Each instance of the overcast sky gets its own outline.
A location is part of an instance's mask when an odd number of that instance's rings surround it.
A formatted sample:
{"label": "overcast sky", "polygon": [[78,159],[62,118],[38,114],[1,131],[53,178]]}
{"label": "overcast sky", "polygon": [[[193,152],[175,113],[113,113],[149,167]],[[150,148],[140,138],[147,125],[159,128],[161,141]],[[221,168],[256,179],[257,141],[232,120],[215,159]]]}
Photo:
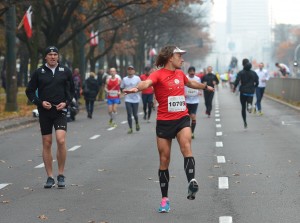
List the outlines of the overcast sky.
{"label": "overcast sky", "polygon": [[[268,0],[271,2],[273,9],[273,21],[277,23],[295,24],[299,24],[300,26],[300,1],[298,0]],[[226,18],[226,4],[227,0],[214,0],[213,11],[214,18],[213,20],[217,22],[225,22]]]}

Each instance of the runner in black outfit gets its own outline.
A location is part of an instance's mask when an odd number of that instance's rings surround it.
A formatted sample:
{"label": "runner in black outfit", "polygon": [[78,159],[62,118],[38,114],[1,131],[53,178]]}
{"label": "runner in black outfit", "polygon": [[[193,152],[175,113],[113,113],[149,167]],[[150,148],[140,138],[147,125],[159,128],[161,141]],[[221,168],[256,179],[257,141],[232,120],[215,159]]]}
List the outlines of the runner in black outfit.
{"label": "runner in black outfit", "polygon": [[[201,82],[205,84],[206,82],[207,86],[209,86],[214,88],[214,86],[219,84],[219,81],[215,74],[212,73],[212,68],[213,67],[209,66],[207,68],[207,73],[201,80]],[[214,92],[210,91],[204,91],[204,95],[206,110],[206,114],[207,114],[209,118],[211,113],[212,107],[212,101],[214,96]]]}
{"label": "runner in black outfit", "polygon": [[67,128],[67,120],[66,116],[67,112],[67,106],[71,101],[75,93],[74,84],[72,77],[72,72],[66,67],[58,63],[58,48],[52,46],[45,49],[45,57],[46,63],[42,66],[34,71],[26,89],[26,94],[29,100],[38,107],[41,132],[42,136],[43,150],[43,159],[48,177],[44,188],[52,188],[55,184],[52,169],[52,163],[53,161],[51,149],[52,143],[52,129],[55,128],[55,132],[57,145],[57,155],[58,167],[57,186],[64,189],[65,185],[64,169],[66,157],[66,145],[65,141]]}
{"label": "runner in black outfit", "polygon": [[242,112],[241,110],[243,120],[244,122],[244,128],[247,128],[246,113],[246,107],[249,113],[251,113],[252,109],[252,103],[255,90],[258,85],[259,81],[258,75],[253,71],[251,69],[252,66],[248,59],[243,59],[242,63],[244,68],[238,73],[235,81],[233,91],[234,93],[239,83],[241,84],[239,89],[240,91],[240,100],[242,107]]}

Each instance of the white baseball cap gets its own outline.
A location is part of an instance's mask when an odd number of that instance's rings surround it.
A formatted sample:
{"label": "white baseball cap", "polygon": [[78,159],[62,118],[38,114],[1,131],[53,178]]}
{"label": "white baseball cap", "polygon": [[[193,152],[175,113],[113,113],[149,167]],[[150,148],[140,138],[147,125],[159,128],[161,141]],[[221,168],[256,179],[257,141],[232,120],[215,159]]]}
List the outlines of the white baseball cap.
{"label": "white baseball cap", "polygon": [[176,47],[173,51],[173,55],[175,53],[184,54],[187,52],[184,50],[179,49],[181,48]]}

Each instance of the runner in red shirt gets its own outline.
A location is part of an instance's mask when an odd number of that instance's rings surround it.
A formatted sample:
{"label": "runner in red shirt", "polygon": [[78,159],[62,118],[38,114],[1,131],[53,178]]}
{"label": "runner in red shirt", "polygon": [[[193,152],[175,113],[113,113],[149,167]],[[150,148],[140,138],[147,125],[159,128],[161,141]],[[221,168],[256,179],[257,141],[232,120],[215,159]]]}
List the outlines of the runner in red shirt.
{"label": "runner in red shirt", "polygon": [[203,89],[211,91],[215,89],[204,84],[200,83],[193,80],[189,80],[186,76],[180,69],[184,61],[182,55],[187,52],[175,46],[165,46],[160,52],[156,60],[156,67],[163,67],[155,72],[151,73],[148,79],[139,83],[136,87],[125,92],[128,93],[135,93],[143,90],[151,86],[153,86],[156,98],[159,104],[158,109],[156,130],[157,140],[157,145],[160,158],[160,164],[158,173],[162,196],[162,200],[158,212],[169,212],[170,206],[168,195],[169,173],[168,169],[170,161],[170,158],[172,139],[176,137],[180,147],[182,154],[184,157],[184,167],[188,182],[188,194],[187,198],[191,200],[195,199],[195,195],[198,190],[198,184],[195,178],[195,162],[191,148],[191,138],[192,134],[190,124],[190,118],[186,107],[184,87],[185,86],[196,89]]}
{"label": "runner in red shirt", "polygon": [[112,127],[116,127],[117,125],[116,123],[117,105],[120,104],[120,85],[121,81],[118,77],[117,79],[116,73],[117,73],[115,68],[111,68],[110,71],[110,73],[111,77],[106,80],[105,89],[105,90],[107,93],[107,97],[108,111],[110,118],[109,123]]}
{"label": "runner in red shirt", "polygon": [[[143,90],[142,93],[143,108],[144,114],[144,120],[146,120],[147,118],[148,122],[149,122],[151,115],[153,104],[153,97],[154,91],[152,86],[151,86],[148,88]],[[140,75],[140,79],[143,81],[149,78],[150,73],[154,70],[147,66],[146,68],[145,66],[145,74]],[[147,113],[147,109],[148,107],[148,111]]]}

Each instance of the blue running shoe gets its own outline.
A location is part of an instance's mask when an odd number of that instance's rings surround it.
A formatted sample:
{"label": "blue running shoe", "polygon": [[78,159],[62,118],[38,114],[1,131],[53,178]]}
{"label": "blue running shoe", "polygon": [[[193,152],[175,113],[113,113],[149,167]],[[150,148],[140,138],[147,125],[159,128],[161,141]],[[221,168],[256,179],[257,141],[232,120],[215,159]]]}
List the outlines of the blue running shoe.
{"label": "blue running shoe", "polygon": [[170,203],[168,198],[167,197],[163,197],[161,203],[160,202],[160,207],[158,211],[160,213],[168,213],[170,210]]}
{"label": "blue running shoe", "polygon": [[45,186],[44,184],[44,188],[49,189],[47,188],[51,188],[55,186],[55,179],[54,181],[53,177],[48,177]]}
{"label": "blue running shoe", "polygon": [[196,199],[195,198],[196,193],[198,192],[199,188],[197,181],[194,179],[193,179],[189,182],[188,187],[188,194],[187,199],[192,200]]}
{"label": "blue running shoe", "polygon": [[57,178],[57,184],[58,188],[65,188],[66,187],[65,180],[65,176],[63,175],[58,175]]}

